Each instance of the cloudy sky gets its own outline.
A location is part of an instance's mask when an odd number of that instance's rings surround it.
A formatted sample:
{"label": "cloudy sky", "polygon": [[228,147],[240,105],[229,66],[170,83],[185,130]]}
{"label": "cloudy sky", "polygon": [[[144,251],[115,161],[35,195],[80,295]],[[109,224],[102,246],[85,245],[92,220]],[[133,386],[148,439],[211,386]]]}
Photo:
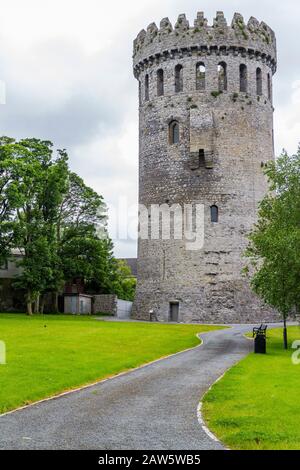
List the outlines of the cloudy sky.
{"label": "cloudy sky", "polygon": [[[129,229],[134,233],[135,222],[132,218],[133,205],[137,200],[138,140],[137,84],[132,74],[132,42],[139,31],[153,21],[158,24],[167,15],[174,24],[179,13],[185,13],[192,24],[197,12],[203,10],[211,23],[216,11],[223,10],[229,22],[235,11],[242,13],[247,21],[251,15],[268,23],[276,32],[278,44],[278,70],[274,83],[276,149],[278,154],[284,146],[289,152],[295,152],[300,138],[300,79],[299,36],[300,0],[287,0],[280,2],[269,0],[152,0],[107,1],[91,0],[0,0],[0,79],[6,83],[6,105],[0,105],[1,134],[18,138],[31,137],[51,139],[56,147],[68,149],[71,168],[82,176],[87,183],[104,196],[110,206],[122,205],[123,229],[126,220],[130,221]],[[136,255],[136,244],[134,240],[115,240],[115,252],[117,256],[131,257]],[[111,232],[115,225],[111,211]],[[131,212],[127,215],[126,203]]]}

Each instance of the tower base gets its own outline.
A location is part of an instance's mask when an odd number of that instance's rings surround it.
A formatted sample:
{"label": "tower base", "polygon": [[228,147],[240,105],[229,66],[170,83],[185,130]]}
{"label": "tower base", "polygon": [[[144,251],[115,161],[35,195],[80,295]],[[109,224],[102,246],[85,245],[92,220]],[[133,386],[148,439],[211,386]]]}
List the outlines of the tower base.
{"label": "tower base", "polygon": [[136,296],[133,307],[132,316],[135,320],[183,323],[233,324],[246,323],[279,322],[281,318],[278,312],[264,304],[256,295],[252,293],[248,285],[245,281],[226,282],[221,286],[209,286],[195,290],[190,290],[162,291],[158,288],[153,288],[152,293],[149,293],[149,286],[146,288],[138,287]]}

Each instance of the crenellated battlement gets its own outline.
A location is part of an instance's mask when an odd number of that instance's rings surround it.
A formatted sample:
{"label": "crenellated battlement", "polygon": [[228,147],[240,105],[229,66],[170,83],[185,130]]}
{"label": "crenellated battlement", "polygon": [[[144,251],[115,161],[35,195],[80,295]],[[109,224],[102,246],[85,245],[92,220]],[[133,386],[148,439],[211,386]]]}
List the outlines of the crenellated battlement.
{"label": "crenellated battlement", "polygon": [[223,12],[217,12],[212,25],[208,24],[203,12],[198,12],[197,16],[192,27],[184,14],[180,14],[174,28],[168,18],[162,19],[159,29],[155,23],[148,25],[147,32],[143,29],[138,35],[134,42],[134,65],[135,73],[148,62],[152,63],[160,57],[166,58],[173,57],[176,52],[183,55],[188,54],[209,55],[248,54],[253,57],[261,58],[268,63],[275,74],[277,64],[276,43],[275,33],[267,24],[252,17],[245,23],[243,16],[236,12],[229,26]]}

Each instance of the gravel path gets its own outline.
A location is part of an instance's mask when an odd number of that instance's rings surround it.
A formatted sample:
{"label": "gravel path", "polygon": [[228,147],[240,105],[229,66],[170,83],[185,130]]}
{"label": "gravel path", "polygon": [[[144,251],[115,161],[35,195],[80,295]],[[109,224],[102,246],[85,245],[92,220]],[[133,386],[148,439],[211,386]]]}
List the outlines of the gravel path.
{"label": "gravel path", "polygon": [[242,334],[251,329],[251,325],[239,325],[230,329],[203,334],[203,345],[197,348],[166,359],[113,379],[74,393],[29,407],[11,414],[0,416],[0,449],[72,449],[133,450],[181,450],[222,449],[222,445],[214,441],[204,432],[197,419],[197,407],[202,396],[223,372],[247,354],[253,346]]}

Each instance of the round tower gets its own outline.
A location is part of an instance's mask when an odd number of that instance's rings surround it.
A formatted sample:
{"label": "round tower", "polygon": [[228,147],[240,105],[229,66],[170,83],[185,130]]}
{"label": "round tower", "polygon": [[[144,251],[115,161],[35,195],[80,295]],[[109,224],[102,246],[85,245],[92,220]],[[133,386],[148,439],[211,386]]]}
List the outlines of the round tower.
{"label": "round tower", "polygon": [[[211,27],[201,11],[192,28],[184,15],[180,15],[174,28],[168,18],[162,19],[159,29],[154,22],[139,33],[134,43],[134,74],[139,82],[140,105],[139,110],[139,202],[148,212],[141,208],[143,227],[138,246],[138,283],[133,315],[139,319],[149,319],[151,313],[161,321],[200,322],[247,322],[274,318],[274,313],[260,303],[252,293],[242,273],[243,261],[242,255],[247,245],[247,234],[256,222],[258,205],[267,190],[267,182],[263,170],[267,161],[274,159],[273,128],[272,77],[276,70],[276,38],[270,27],[252,17],[246,25],[241,15],[236,13],[229,26],[222,12],[218,12]],[[157,212],[171,221],[171,237],[162,229],[153,228]],[[183,229],[183,237],[175,233],[180,225]],[[191,233],[196,235],[195,241],[186,235]],[[200,223],[202,219],[204,230],[202,234]]]}

